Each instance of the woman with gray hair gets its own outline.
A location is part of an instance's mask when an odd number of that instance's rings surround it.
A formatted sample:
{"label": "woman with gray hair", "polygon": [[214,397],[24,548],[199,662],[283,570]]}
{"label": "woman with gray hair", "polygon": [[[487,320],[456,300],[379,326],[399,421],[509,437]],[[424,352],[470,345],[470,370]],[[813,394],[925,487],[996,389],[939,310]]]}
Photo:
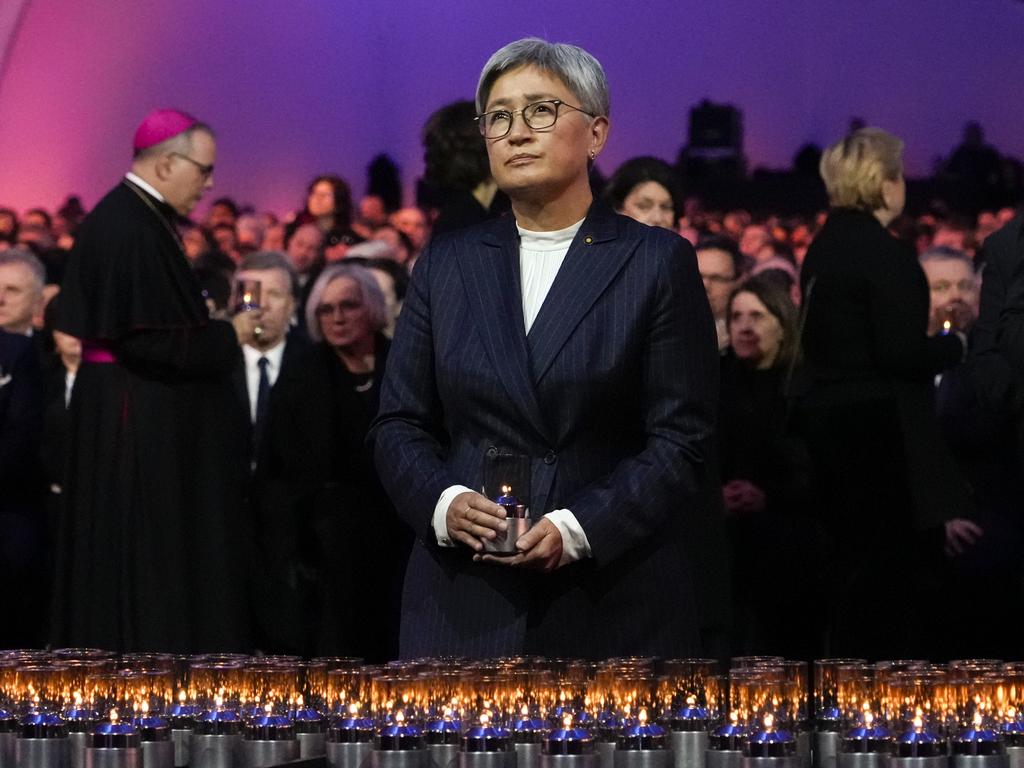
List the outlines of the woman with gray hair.
{"label": "woman with gray hair", "polygon": [[[308,332],[315,344],[278,381],[273,391],[263,492],[259,494],[266,518],[281,530],[268,577],[280,594],[274,605],[294,613],[280,622],[283,634],[268,641],[277,651],[317,655],[343,655],[383,661],[396,655],[399,590],[409,547],[407,529],[399,522],[377,478],[364,438],[376,412],[389,343],[381,332],[387,322],[384,298],[370,270],[358,265],[340,264],[327,267],[313,286],[306,311]],[[357,621],[346,608],[354,584],[376,583],[381,591],[362,604]]]}
{"label": "woman with gray hair", "polygon": [[932,558],[942,558],[942,537],[956,536],[958,519],[970,517],[973,507],[968,489],[944,445],[935,417],[934,382],[936,374],[961,362],[966,344],[962,334],[928,336],[929,288],[915,254],[886,229],[904,210],[903,141],[879,128],[859,128],[824,151],[819,168],[833,209],[808,249],[800,278],[806,315],[802,346],[811,380],[806,405],[809,447],[822,496],[820,510],[835,542],[835,570],[827,578],[836,591],[831,653],[894,659],[907,652],[928,654],[941,630],[911,612],[895,610],[881,596],[895,587],[908,595],[929,572]]}
{"label": "woman with gray hair", "polygon": [[[717,567],[697,559],[716,548],[707,541],[706,443],[712,427],[718,365],[714,329],[691,245],[673,232],[643,225],[592,199],[589,168],[604,148],[610,126],[608,85],[599,61],[579,47],[531,38],[509,43],[491,56],[478,79],[475,122],[485,142],[492,178],[511,201],[513,215],[435,236],[419,258],[400,318],[372,434],[378,470],[400,514],[418,535],[403,592],[401,651],[403,657],[452,654],[480,657],[530,653],[598,658],[628,654],[687,656],[702,650],[694,583]],[[657,583],[673,585],[654,602],[636,599]],[[526,523],[506,519],[507,508],[518,515],[527,508],[533,525],[521,535]]]}

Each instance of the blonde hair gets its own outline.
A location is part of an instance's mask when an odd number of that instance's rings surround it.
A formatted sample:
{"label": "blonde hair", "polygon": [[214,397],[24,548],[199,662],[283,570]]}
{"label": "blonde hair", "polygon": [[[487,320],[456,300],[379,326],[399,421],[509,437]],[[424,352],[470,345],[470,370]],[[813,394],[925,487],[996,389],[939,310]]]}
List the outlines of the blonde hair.
{"label": "blonde hair", "polygon": [[831,146],[823,153],[819,166],[820,174],[826,186],[830,204],[834,207],[854,208],[873,211],[883,208],[885,204],[882,189],[883,181],[896,181],[903,173],[902,155],[904,144],[901,139],[879,128],[867,127],[856,130]]}

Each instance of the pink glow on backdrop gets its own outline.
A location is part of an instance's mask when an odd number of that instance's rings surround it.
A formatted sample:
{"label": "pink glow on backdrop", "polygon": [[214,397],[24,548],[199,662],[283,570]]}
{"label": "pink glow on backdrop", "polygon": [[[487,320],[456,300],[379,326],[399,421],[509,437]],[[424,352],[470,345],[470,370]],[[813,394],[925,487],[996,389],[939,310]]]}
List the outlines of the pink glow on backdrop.
{"label": "pink glow on backdrop", "polygon": [[999,149],[1024,157],[1024,102],[1019,95],[1024,68],[1024,4],[1010,0],[859,0],[718,0],[653,0],[641,5],[522,0],[513,4],[398,0],[388,3],[360,3],[349,0],[266,0],[245,4],[193,0],[120,2],[31,0],[0,78],[0,205],[54,207],[72,191],[91,207],[127,167],[135,124],[153,106],[179,106],[212,123],[221,138],[215,191],[261,208],[285,212],[299,205],[307,180],[320,171],[337,171],[350,180],[357,195],[363,192],[366,165],[375,154],[386,151],[400,163],[407,191],[422,170],[419,127],[433,109],[454,98],[471,97],[480,67],[494,48],[529,33],[583,45],[604,62],[612,88],[612,140],[599,164],[606,173],[633,154],[653,154],[672,161],[685,137],[687,109],[705,97],[738,105],[744,110],[747,153],[753,166],[785,167],[804,141],[825,143],[841,135],[852,115],[887,128],[906,138],[908,171],[927,174],[936,155],[949,153],[967,119],[978,119]]}

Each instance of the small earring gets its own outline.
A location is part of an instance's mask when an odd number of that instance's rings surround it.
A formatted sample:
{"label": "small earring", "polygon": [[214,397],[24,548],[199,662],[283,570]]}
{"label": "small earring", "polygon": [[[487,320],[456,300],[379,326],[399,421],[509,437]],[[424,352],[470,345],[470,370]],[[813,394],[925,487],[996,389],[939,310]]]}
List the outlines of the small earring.
{"label": "small earring", "polygon": [[591,149],[589,152],[589,156],[591,160],[595,160],[596,158],[596,154],[595,150]]}

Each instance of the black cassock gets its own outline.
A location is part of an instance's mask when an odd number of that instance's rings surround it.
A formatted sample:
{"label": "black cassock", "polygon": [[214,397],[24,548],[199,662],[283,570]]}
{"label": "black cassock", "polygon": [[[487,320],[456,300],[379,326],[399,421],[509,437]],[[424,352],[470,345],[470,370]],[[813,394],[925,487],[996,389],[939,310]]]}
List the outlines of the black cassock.
{"label": "black cassock", "polygon": [[53,621],[54,643],[119,649],[188,652],[246,649],[242,568],[247,539],[240,513],[247,469],[244,433],[238,422],[229,375],[242,356],[231,324],[210,318],[173,226],[174,211],[125,180],[106,195],[80,227],[62,287],[58,329],[82,339],[85,360],[76,379],[70,407],[69,461],[63,514],[59,530]]}

